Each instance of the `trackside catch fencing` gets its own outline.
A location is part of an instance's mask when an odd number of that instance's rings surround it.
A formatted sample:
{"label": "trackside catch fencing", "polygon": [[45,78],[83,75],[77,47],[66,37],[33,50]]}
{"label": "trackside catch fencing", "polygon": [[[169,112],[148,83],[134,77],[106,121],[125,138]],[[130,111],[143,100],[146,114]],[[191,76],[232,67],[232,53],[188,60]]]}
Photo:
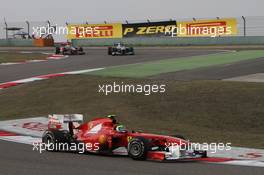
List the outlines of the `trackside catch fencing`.
{"label": "trackside catch fencing", "polygon": [[[44,46],[45,43],[49,46],[53,46],[54,42],[52,34],[43,33],[41,30],[45,28],[53,28],[54,24],[53,24],[49,21],[34,21],[14,22],[10,22],[5,20],[2,22],[0,22],[0,46],[26,46],[24,47],[31,46]],[[41,35],[36,35],[38,34],[43,34]]]}

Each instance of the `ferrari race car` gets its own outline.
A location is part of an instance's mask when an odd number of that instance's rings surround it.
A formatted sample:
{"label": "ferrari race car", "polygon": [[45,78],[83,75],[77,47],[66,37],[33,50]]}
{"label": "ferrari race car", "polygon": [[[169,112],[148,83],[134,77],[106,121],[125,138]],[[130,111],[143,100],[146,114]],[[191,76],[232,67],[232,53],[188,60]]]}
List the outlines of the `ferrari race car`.
{"label": "ferrari race car", "polygon": [[[88,122],[82,123],[83,116],[79,114],[69,114],[67,115],[49,115],[48,129],[43,133],[42,142],[44,144],[47,151],[61,151],[63,146],[64,148],[70,145],[76,145],[85,145],[85,152],[108,155],[125,155],[135,160],[146,160],[144,159],[161,161],[172,160],[193,160],[205,157],[207,156],[207,152],[202,150],[193,150],[188,147],[190,143],[182,138],[170,136],[160,135],[130,131],[129,131],[122,125],[117,122],[114,114],[104,118],[97,118]],[[72,151],[76,152],[76,150],[65,150],[68,151]]]}
{"label": "ferrari race car", "polygon": [[86,53],[84,52],[82,47],[75,47],[73,46],[69,43],[64,43],[62,44],[58,47],[56,47],[56,49],[55,54],[70,55],[83,55]]}
{"label": "ferrari race car", "polygon": [[113,46],[108,47],[108,55],[113,55],[111,56],[120,55],[133,55],[135,54],[134,49],[133,47],[127,47],[122,43],[115,43],[117,44],[113,44],[115,45]]}

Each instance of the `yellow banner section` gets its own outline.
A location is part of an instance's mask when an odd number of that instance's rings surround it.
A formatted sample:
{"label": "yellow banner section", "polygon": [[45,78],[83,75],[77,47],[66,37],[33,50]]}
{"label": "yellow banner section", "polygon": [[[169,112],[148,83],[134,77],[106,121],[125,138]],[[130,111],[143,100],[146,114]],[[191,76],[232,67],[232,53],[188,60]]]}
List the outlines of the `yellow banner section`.
{"label": "yellow banner section", "polygon": [[122,38],[122,24],[120,23],[117,23],[113,24],[88,24],[72,25],[68,25],[68,33],[67,38],[70,39],[78,39],[97,38]]}
{"label": "yellow banner section", "polygon": [[198,36],[204,37],[208,36],[212,37],[223,36],[237,35],[237,20],[234,18],[222,18],[224,19],[208,20],[200,20],[185,22],[178,22],[177,25],[178,23],[177,30],[178,28],[177,35],[179,37],[200,37]]}

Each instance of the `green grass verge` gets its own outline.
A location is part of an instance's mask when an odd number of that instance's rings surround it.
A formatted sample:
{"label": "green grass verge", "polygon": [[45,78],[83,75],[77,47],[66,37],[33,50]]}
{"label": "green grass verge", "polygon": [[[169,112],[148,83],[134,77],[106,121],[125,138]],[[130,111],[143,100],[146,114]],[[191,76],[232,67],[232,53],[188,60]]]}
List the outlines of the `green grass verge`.
{"label": "green grass verge", "polygon": [[0,63],[5,63],[9,62],[7,63],[20,62],[30,60],[37,60],[44,59],[48,56],[40,53],[26,53],[10,52],[0,52]]}
{"label": "green grass verge", "polygon": [[[235,146],[240,146],[262,148],[264,147],[264,122],[263,118],[264,114],[264,84],[260,83],[225,82],[221,81],[200,81],[182,82],[142,79],[120,78],[112,78],[81,75],[68,76],[41,81],[37,81],[30,84],[26,84],[0,91],[0,120],[40,116],[44,116],[55,113],[81,113],[85,114],[87,120],[100,116],[105,116],[108,114],[117,114],[120,121],[130,129],[141,130],[148,132],[164,134],[181,134],[194,141],[203,142],[231,142]],[[148,96],[142,94],[124,93],[111,94],[107,96],[98,92],[98,85],[107,84],[113,84],[113,82],[127,84],[166,84],[166,92],[162,94],[155,94]]]}
{"label": "green grass verge", "polygon": [[103,70],[98,71],[89,73],[87,74],[104,76],[119,77],[144,77],[151,76],[163,73],[173,72],[177,71],[188,70],[198,68],[218,65],[229,64],[240,61],[264,57],[264,51],[260,50],[253,50],[251,51],[242,51],[230,53],[217,54],[213,54],[200,56],[186,57],[184,58],[170,59],[159,61],[144,63],[127,65],[123,66],[118,66],[107,68]]}

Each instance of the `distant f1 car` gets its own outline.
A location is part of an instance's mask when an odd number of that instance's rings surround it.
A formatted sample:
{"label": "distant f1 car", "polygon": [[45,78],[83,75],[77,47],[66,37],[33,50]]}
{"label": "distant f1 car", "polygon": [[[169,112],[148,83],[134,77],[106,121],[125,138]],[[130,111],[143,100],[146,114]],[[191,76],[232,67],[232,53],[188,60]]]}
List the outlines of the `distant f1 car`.
{"label": "distant f1 car", "polygon": [[111,56],[120,55],[133,55],[135,54],[134,49],[133,47],[127,47],[122,43],[115,43],[117,44],[113,44],[115,45],[113,46],[108,47],[108,55],[113,55]]}
{"label": "distant f1 car", "polygon": [[103,118],[98,118],[82,124],[83,116],[79,114],[71,114],[69,115],[49,115],[48,129],[43,133],[42,141],[45,145],[49,145],[45,148],[49,151],[60,151],[59,147],[50,147],[50,145],[60,144],[64,144],[68,145],[73,144],[90,144],[89,148],[86,147],[86,152],[108,155],[126,155],[135,160],[144,160],[146,159],[163,161],[164,160],[193,160],[205,157],[207,156],[207,152],[202,150],[193,150],[188,147],[190,143],[182,138],[177,137],[136,132],[130,132],[117,122],[114,115]]}
{"label": "distant f1 car", "polygon": [[58,47],[56,47],[56,49],[55,54],[70,55],[83,55],[86,53],[84,52],[82,47],[75,47],[68,43],[64,43],[62,44]]}

